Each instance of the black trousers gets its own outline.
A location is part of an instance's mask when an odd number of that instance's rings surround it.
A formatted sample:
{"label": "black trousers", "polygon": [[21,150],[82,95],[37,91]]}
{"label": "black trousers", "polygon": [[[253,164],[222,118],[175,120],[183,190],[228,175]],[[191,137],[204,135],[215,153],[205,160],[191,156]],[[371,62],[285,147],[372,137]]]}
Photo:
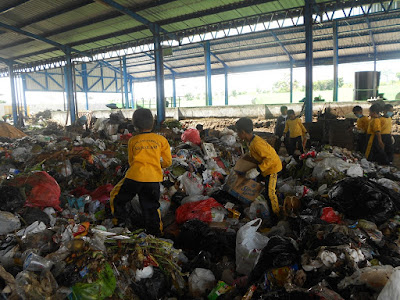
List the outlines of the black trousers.
{"label": "black trousers", "polygon": [[126,209],[127,205],[126,204],[132,200],[136,195],[138,195],[144,221],[145,229],[149,234],[158,235],[161,233],[162,227],[162,221],[159,212],[160,184],[157,182],[139,182],[126,178],[114,200],[114,217],[117,218],[119,223],[125,223],[129,222],[130,217],[130,211]]}
{"label": "black trousers", "polygon": [[367,134],[365,133],[359,133],[361,134],[357,134],[356,138],[357,142],[357,151],[362,152],[360,153],[365,153],[366,149],[367,139]]}
{"label": "black trousers", "polygon": [[394,149],[394,147],[392,143],[392,138],[391,134],[381,134],[382,140],[385,146],[384,151],[386,154],[388,161],[391,162],[393,161]]}
{"label": "black trousers", "polygon": [[[280,151],[282,141],[281,140],[281,136],[278,136],[280,137],[276,139],[275,142],[274,148],[277,153],[279,154],[279,149]],[[287,152],[289,152],[289,135],[287,134],[286,133],[285,138],[283,142]]]}
{"label": "black trousers", "polygon": [[389,161],[385,151],[381,147],[379,144],[377,137],[375,135],[373,136],[369,134],[367,137],[368,143],[366,149],[366,157],[369,161],[373,161],[379,163],[377,164],[385,165],[389,164]]}
{"label": "black trousers", "polygon": [[294,138],[290,138],[289,147],[289,155],[293,155],[296,149],[300,150],[301,153],[305,153],[304,152],[302,141],[302,137],[300,136]]}

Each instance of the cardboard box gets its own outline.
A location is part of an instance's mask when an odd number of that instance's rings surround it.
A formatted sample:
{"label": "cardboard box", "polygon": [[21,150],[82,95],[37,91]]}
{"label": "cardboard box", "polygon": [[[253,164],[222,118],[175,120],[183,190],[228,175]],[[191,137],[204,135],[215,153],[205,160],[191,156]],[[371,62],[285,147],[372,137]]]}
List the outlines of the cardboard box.
{"label": "cardboard box", "polygon": [[238,173],[242,175],[246,173],[248,171],[258,166],[258,162],[253,158],[249,155],[245,155],[237,161],[233,170]]}
{"label": "cardboard box", "polygon": [[224,190],[245,204],[249,204],[255,200],[259,195],[264,188],[262,184],[250,179],[246,179],[245,177],[240,175],[236,172],[231,172],[226,181],[226,183],[224,186]]}

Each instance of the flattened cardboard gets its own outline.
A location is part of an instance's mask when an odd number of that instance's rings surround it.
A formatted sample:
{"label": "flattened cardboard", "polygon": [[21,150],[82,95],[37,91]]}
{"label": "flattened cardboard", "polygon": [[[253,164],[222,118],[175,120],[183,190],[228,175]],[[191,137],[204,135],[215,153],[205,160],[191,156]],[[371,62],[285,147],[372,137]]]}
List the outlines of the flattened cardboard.
{"label": "flattened cardboard", "polygon": [[255,200],[260,194],[264,187],[263,185],[251,179],[247,179],[243,176],[241,176],[235,172],[231,172],[226,181],[224,188],[224,190],[245,204],[249,204]]}
{"label": "flattened cardboard", "polygon": [[258,165],[257,161],[254,159],[249,155],[245,155],[236,162],[234,169],[234,171],[240,174],[244,174],[248,171],[252,169],[257,167]]}

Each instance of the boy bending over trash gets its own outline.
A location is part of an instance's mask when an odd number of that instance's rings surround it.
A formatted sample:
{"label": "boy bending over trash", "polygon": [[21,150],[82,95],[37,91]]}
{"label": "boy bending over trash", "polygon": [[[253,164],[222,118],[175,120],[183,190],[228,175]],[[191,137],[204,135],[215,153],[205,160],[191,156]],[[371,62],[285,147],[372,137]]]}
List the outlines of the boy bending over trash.
{"label": "boy bending over trash", "polygon": [[299,149],[301,153],[304,153],[302,138],[303,137],[307,139],[311,138],[310,137],[306,129],[299,118],[296,118],[295,114],[293,110],[288,110],[287,114],[289,119],[286,121],[285,128],[283,134],[284,134],[281,139],[284,141],[284,137],[289,130],[290,137],[289,148],[289,155],[293,155],[296,149]]}
{"label": "boy bending over trash", "polygon": [[133,124],[136,130],[139,134],[130,138],[128,145],[128,155],[129,167],[124,179],[117,184],[111,193],[111,206],[114,216],[118,221],[118,225],[129,225],[129,212],[125,210],[126,205],[134,196],[138,195],[145,226],[147,233],[159,236],[162,231],[162,222],[159,208],[160,188],[160,184],[163,180],[163,173],[162,168],[170,167],[172,159],[169,142],[162,136],[151,132],[153,127],[154,121],[151,111],[149,109],[139,108],[133,114]]}
{"label": "boy bending over trash", "polygon": [[276,193],[277,173],[282,170],[282,163],[274,148],[268,144],[265,140],[258,136],[253,134],[253,124],[251,119],[247,118],[240,118],[236,123],[236,127],[239,138],[245,141],[249,144],[250,155],[258,162],[258,167],[247,172],[246,177],[250,179],[253,179],[261,175],[265,181],[265,197],[270,207],[276,216],[279,216],[279,212],[280,210],[278,200]]}

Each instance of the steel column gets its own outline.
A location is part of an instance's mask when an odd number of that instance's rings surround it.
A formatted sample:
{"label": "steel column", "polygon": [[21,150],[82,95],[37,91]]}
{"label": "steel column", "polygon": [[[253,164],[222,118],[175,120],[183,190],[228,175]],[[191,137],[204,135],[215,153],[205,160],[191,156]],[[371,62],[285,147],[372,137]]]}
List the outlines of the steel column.
{"label": "steel column", "polygon": [[9,74],[10,80],[11,94],[12,106],[12,110],[14,126],[17,126],[18,122],[18,118],[17,103],[16,99],[15,82],[14,80],[15,78],[12,64],[11,63],[8,67]]}
{"label": "steel column", "polygon": [[172,99],[172,107],[176,108],[176,85],[175,72],[172,72],[172,90],[173,94]]}
{"label": "steel column", "polygon": [[81,65],[82,71],[82,75],[81,73],[82,79],[82,83],[83,91],[85,94],[86,111],[87,110],[89,110],[89,106],[88,91],[88,80],[87,67],[86,63],[84,63]]}
{"label": "steel column", "polygon": [[290,103],[293,103],[293,59],[290,59]]}
{"label": "steel column", "polygon": [[132,78],[130,78],[130,84],[131,100],[131,106],[133,110],[135,108],[134,101],[134,83]]}
{"label": "steel column", "polygon": [[72,124],[75,122],[76,118],[75,101],[73,85],[73,77],[72,68],[73,68],[71,55],[70,51],[66,51],[66,58],[65,75],[65,79],[66,95],[68,106],[70,111],[71,123]]}
{"label": "steel column", "polygon": [[333,77],[334,81],[333,92],[333,101],[336,102],[338,101],[338,91],[339,87],[338,78],[338,65],[339,61],[338,44],[338,28],[337,21],[333,21],[333,62],[334,72]]}
{"label": "steel column", "polygon": [[153,34],[154,40],[154,46],[155,68],[156,85],[156,89],[157,119],[157,124],[160,125],[165,119],[165,104],[164,81],[164,75],[163,56],[161,43],[160,36],[160,29],[157,25]]}
{"label": "steel column", "polygon": [[312,116],[313,108],[312,110],[313,90],[313,30],[313,18],[312,13],[313,15],[313,9],[312,0],[305,0],[304,19],[305,28],[306,46],[306,56],[305,65],[306,69],[305,96],[305,122],[312,122]]}
{"label": "steel column", "polygon": [[127,61],[126,56],[123,56],[122,60],[123,76],[123,85],[125,101],[125,108],[129,108],[129,104],[128,89],[128,80],[127,65]]}
{"label": "steel column", "polygon": [[208,106],[212,106],[212,96],[211,77],[211,59],[210,42],[208,41],[204,43],[204,47],[205,65],[205,78],[206,98],[206,105]]}
{"label": "steel column", "polygon": [[228,99],[229,95],[227,94],[229,93],[228,86],[228,70],[226,66],[224,69],[225,88],[225,104],[227,107],[228,103]]}
{"label": "steel column", "polygon": [[24,107],[24,114],[26,118],[28,115],[27,110],[26,93],[25,95],[26,91],[26,78],[24,74],[21,75],[22,87],[22,95]]}

